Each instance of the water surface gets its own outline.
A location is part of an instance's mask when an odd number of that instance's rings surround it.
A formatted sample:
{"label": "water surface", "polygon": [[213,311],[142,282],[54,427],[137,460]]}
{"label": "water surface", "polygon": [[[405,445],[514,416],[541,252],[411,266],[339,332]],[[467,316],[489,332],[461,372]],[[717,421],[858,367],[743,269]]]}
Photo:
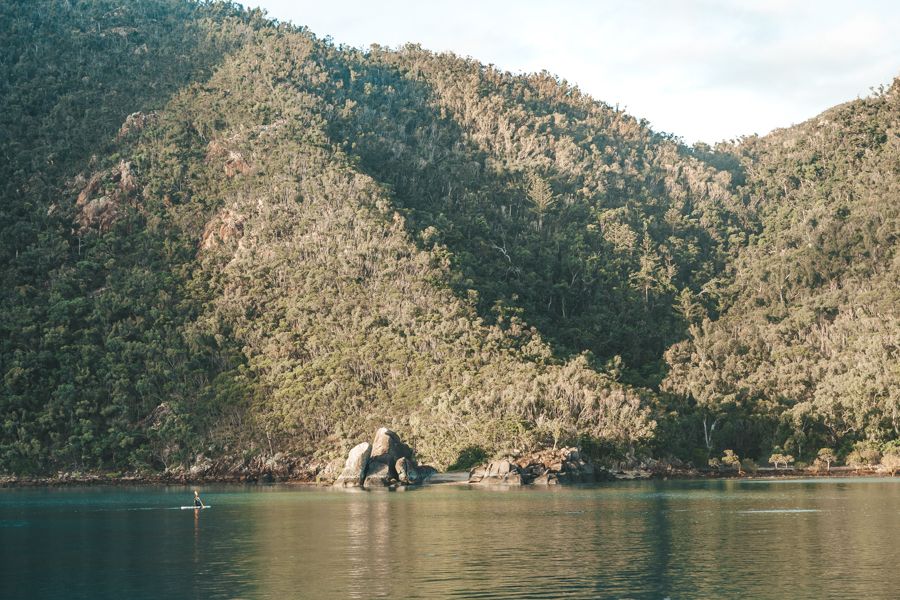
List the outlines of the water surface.
{"label": "water surface", "polygon": [[402,492],[336,492],[293,486],[207,486],[201,496],[214,507],[201,513],[176,508],[190,503],[192,494],[187,487],[117,487],[0,489],[0,598],[119,598],[133,600],[156,598],[673,598],[898,598],[900,584],[900,478],[759,481],[624,482],[579,488],[492,490],[443,485]]}

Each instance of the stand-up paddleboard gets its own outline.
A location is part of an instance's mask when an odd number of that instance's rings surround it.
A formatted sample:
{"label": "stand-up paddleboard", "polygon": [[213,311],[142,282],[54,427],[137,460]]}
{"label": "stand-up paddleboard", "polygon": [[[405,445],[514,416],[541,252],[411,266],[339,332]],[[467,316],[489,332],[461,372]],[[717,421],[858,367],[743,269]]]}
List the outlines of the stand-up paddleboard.
{"label": "stand-up paddleboard", "polygon": [[181,506],[180,508],[181,510],[198,509],[207,509],[213,507],[210,505],[206,505],[202,506]]}

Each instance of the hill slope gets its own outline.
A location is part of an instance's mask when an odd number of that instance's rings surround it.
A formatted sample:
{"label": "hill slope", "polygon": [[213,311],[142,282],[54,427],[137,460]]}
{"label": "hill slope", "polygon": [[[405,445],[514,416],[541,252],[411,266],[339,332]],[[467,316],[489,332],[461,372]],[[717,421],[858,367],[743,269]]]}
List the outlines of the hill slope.
{"label": "hill slope", "polygon": [[[896,93],[836,108],[826,125],[809,124],[714,152],[688,148],[544,73],[518,77],[451,55],[435,55],[413,45],[399,50],[336,48],[309,33],[228,4],[159,0],[134,5],[45,1],[3,7],[3,136],[15,151],[3,166],[4,308],[0,313],[0,470],[19,472],[69,468],[163,468],[191,462],[199,454],[238,463],[283,452],[311,461],[334,458],[381,424],[399,429],[424,459],[443,467],[479,457],[571,442],[607,459],[642,451],[687,456],[731,446],[757,455],[777,443],[891,438],[894,365],[896,201]],[[872,359],[886,387],[871,388],[872,373],[837,366]],[[847,381],[859,381],[852,407],[843,398]]]}
{"label": "hill slope", "polygon": [[753,453],[766,450],[765,444],[782,443],[799,455],[822,446],[848,445],[856,440],[887,441],[900,436],[900,319],[900,256],[897,251],[900,222],[900,79],[869,98],[840,105],[805,123],[759,139],[752,138],[729,150],[739,157],[747,172],[747,183],[738,190],[756,210],[763,229],[736,259],[734,280],[725,291],[728,302],[721,319],[694,327],[690,340],[672,347],[668,355],[672,370],[666,386],[676,392],[692,395],[712,416],[724,419],[723,443]]}

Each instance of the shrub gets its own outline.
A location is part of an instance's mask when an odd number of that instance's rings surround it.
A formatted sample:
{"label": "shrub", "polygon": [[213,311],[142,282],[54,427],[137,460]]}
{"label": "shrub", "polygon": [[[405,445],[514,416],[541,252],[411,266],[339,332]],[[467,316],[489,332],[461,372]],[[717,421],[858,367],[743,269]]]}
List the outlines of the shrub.
{"label": "shrub", "polygon": [[448,467],[449,471],[462,470],[468,470],[487,461],[488,457],[487,452],[481,446],[467,446],[461,450],[458,457],[455,462]]}
{"label": "shrub", "polygon": [[721,461],[722,463],[730,468],[735,469],[741,474],[742,468],[740,457],[731,449],[726,449],[723,454]]}
{"label": "shrub", "polygon": [[880,463],[882,456],[879,448],[870,442],[859,442],[854,445],[854,449],[849,453],[846,459],[847,465],[857,470],[874,467]]}
{"label": "shrub", "polygon": [[746,458],[741,461],[743,469],[747,472],[754,474],[758,472],[759,467],[757,463],[753,459],[749,458]]}
{"label": "shrub", "polygon": [[894,449],[887,451],[881,459],[881,467],[893,477],[900,468],[900,450]]}

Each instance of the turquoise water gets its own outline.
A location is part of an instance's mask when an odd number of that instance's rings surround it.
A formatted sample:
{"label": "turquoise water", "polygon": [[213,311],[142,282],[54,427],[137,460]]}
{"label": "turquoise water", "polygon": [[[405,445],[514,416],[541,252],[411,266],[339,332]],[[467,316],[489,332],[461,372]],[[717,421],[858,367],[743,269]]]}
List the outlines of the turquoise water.
{"label": "turquoise water", "polygon": [[443,485],[402,492],[335,492],[291,486],[246,487],[206,486],[200,495],[214,508],[199,513],[175,508],[190,503],[192,494],[187,487],[148,487],[0,489],[0,598],[149,598],[671,598],[900,598],[900,478],[762,481],[624,482],[593,487],[554,489],[492,490]]}

